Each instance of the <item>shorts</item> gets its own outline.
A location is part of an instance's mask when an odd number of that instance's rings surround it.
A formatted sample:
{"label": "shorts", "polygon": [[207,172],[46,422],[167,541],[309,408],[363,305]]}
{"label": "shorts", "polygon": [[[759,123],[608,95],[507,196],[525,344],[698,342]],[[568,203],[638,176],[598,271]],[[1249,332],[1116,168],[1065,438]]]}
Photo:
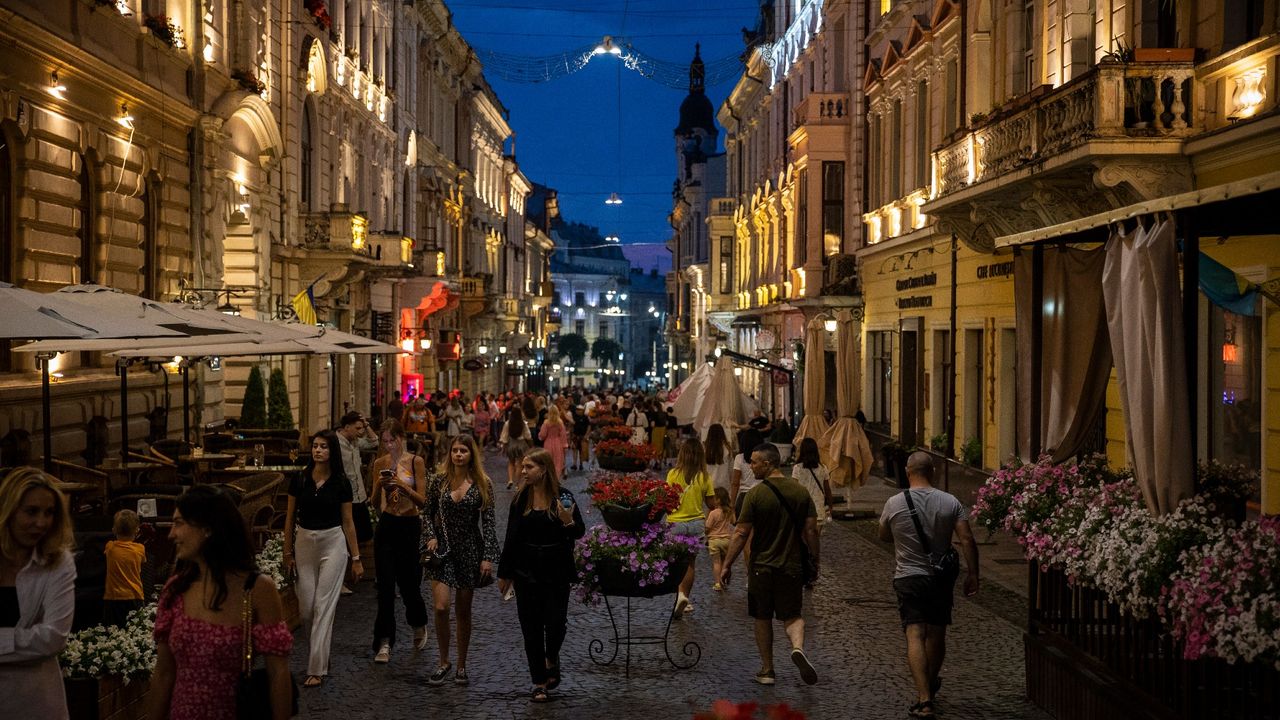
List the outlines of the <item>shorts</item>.
{"label": "shorts", "polygon": [[709,553],[712,557],[719,556],[724,556],[729,548],[730,544],[730,538],[708,538],[707,542]]}
{"label": "shorts", "polygon": [[953,600],[954,581],[947,582],[932,576],[921,575],[893,579],[893,586],[897,596],[901,622],[904,629],[911,624],[925,624],[939,626],[951,625]]}
{"label": "shorts", "polygon": [[705,535],[705,521],[702,517],[687,521],[675,522],[670,523],[670,534],[701,538]]}
{"label": "shorts", "polygon": [[753,566],[748,572],[748,614],[755,619],[766,620],[776,619],[786,621],[800,617],[802,613],[803,589],[803,579],[797,575],[791,575],[773,568]]}

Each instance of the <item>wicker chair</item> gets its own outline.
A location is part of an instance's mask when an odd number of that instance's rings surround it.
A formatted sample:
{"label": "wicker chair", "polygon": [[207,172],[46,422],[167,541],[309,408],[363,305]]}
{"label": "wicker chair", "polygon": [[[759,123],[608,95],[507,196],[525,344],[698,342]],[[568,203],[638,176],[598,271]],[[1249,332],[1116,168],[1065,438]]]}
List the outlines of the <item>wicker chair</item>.
{"label": "wicker chair", "polygon": [[226,484],[227,488],[236,492],[239,496],[239,508],[247,526],[259,544],[263,538],[271,532],[271,523],[276,511],[274,505],[277,491],[284,482],[284,477],[282,473],[265,472],[247,476]]}

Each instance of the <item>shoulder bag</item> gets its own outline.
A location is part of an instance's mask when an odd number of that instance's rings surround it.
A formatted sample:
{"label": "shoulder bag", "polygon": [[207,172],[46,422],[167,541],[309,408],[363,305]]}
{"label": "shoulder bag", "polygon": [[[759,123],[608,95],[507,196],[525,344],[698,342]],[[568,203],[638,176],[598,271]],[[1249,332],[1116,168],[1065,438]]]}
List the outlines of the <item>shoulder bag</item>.
{"label": "shoulder bag", "polygon": [[904,490],[903,493],[914,525],[924,551],[928,555],[933,576],[937,577],[952,584],[957,579],[960,571],[960,561],[959,554],[954,547],[948,544],[948,548],[939,559],[935,561],[928,536],[924,533],[922,524],[918,515],[909,490]]}
{"label": "shoulder bag", "polygon": [[[264,667],[254,668],[254,658],[252,634],[253,621],[252,598],[252,590],[258,574],[251,572],[245,582],[242,603],[242,667],[236,683],[236,717],[240,720],[268,720],[273,717],[271,702],[271,690],[268,670]],[[291,717],[298,714],[298,687],[290,673],[291,705]]]}
{"label": "shoulder bag", "polygon": [[807,545],[803,539],[803,521],[798,519],[792,508],[786,502],[780,491],[766,479],[761,481],[774,493],[792,525],[801,549],[801,561],[802,577],[806,586],[811,586],[817,581],[817,572]]}
{"label": "shoulder bag", "polygon": [[[431,506],[422,515],[422,523],[424,528],[420,554],[420,566],[435,570],[443,567],[449,552],[449,544],[447,536],[447,529],[441,511],[441,498],[448,484],[441,482],[444,476],[440,474],[435,474],[428,495]],[[441,537],[437,539],[437,549],[433,552],[426,550],[425,527],[431,518],[437,518]]]}

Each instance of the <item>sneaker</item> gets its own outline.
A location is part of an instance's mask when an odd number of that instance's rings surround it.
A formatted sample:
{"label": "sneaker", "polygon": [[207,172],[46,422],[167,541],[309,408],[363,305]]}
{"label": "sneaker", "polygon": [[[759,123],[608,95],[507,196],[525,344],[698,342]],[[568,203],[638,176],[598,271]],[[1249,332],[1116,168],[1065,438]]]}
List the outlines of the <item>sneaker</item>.
{"label": "sneaker", "polygon": [[383,643],[380,647],[375,656],[373,662],[381,664],[385,664],[389,662],[390,646],[388,643]]}
{"label": "sneaker", "polygon": [[684,615],[686,609],[689,605],[689,601],[688,597],[682,594],[679,594],[675,607],[673,611],[673,616],[678,619]]}
{"label": "sneaker", "polygon": [[348,596],[353,594],[353,590],[345,584],[341,587],[340,595],[344,596]]}
{"label": "sneaker", "polygon": [[755,674],[754,679],[755,682],[762,685],[774,685],[776,682],[776,677],[774,671],[770,670],[760,670]]}
{"label": "sneaker", "polygon": [[414,629],[414,637],[413,646],[416,651],[421,651],[426,649],[427,645],[427,633],[428,629],[426,625]]}
{"label": "sneaker", "polygon": [[812,685],[816,683],[818,678],[816,670],[810,662],[801,648],[794,648],[791,653],[791,658],[793,662],[797,667],[805,684]]}
{"label": "sneaker", "polygon": [[721,583],[717,582],[712,584],[712,589],[715,591],[723,591],[723,587]]}

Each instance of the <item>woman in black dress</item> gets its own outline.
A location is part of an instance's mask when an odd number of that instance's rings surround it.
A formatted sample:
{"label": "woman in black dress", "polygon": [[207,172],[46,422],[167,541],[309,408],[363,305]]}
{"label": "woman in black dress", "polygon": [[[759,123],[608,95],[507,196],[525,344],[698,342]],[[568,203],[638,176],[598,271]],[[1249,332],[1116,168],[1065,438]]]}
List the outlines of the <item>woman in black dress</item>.
{"label": "woman in black dress", "polygon": [[552,456],[544,449],[532,449],[522,461],[523,486],[511,504],[504,547],[498,569],[499,589],[505,594],[514,582],[518,612],[533,688],[531,701],[544,703],[548,698],[547,692],[560,684],[560,652],[566,633],[570,586],[575,577],[573,542],[585,534],[586,528],[572,493],[560,486]]}
{"label": "woman in black dress", "polygon": [[442,685],[453,666],[449,659],[451,590],[456,592],[458,666],[453,680],[457,685],[466,685],[469,681],[466,666],[472,623],[472,606],[474,590],[492,583],[498,555],[494,505],[494,489],[483,467],[481,454],[472,435],[460,435],[451,441],[448,456],[442,469],[433,479],[429,494],[429,507],[423,525],[423,539],[426,551],[442,557],[443,563],[427,569],[427,576],[435,582],[432,589],[440,661],[428,681],[430,685]]}

